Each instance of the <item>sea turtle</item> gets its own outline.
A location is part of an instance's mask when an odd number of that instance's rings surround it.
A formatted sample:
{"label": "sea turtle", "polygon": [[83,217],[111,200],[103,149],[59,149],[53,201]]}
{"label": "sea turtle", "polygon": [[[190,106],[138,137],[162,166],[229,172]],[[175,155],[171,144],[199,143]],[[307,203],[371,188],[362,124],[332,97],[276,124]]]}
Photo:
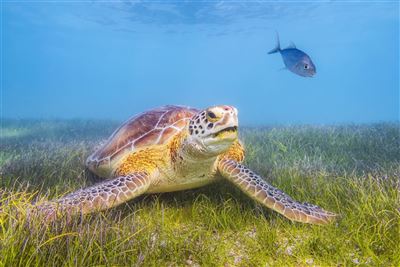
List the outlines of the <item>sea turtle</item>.
{"label": "sea turtle", "polygon": [[202,110],[186,107],[169,105],[147,111],[128,120],[113,133],[106,143],[91,155],[86,162],[87,168],[98,176],[108,179],[89,187],[84,188],[60,198],[37,206],[39,212],[49,220],[53,220],[59,216],[76,214],[81,213],[85,214],[113,207],[146,193],[167,192],[196,188],[209,184],[223,178],[231,182],[249,196],[261,204],[278,212],[291,220],[305,223],[320,224],[328,224],[336,215],[315,205],[295,201],[291,197],[267,183],[263,178],[242,164],[244,157],[244,149],[238,138],[238,110],[234,107],[225,105],[215,106]]}

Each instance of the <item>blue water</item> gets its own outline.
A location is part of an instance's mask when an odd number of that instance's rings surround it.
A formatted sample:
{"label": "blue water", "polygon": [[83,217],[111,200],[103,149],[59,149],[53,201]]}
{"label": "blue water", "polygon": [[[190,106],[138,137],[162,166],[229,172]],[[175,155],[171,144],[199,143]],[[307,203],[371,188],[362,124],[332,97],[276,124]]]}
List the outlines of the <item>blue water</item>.
{"label": "blue water", "polygon": [[[228,104],[238,107],[241,124],[249,125],[273,123],[358,123],[399,120],[399,3],[395,1],[378,2],[348,1],[322,2],[264,1],[187,1],[183,2],[147,1],[142,2],[128,1],[101,2],[89,1],[6,1],[1,3],[2,25],[2,117],[11,118],[106,118],[122,120],[146,109],[166,104],[180,104],[201,108],[216,104]],[[267,52],[276,46],[275,31],[279,32],[282,48],[292,42],[311,57],[318,71],[314,78],[304,78],[282,69],[284,65],[279,54],[268,55]]]}

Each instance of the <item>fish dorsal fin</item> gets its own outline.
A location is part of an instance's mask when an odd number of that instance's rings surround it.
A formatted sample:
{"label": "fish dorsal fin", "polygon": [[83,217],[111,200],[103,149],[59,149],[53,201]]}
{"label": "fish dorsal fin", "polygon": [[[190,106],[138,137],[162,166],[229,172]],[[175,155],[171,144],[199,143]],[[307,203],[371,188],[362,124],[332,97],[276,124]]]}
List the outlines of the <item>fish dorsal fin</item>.
{"label": "fish dorsal fin", "polygon": [[286,49],[291,48],[296,48],[296,45],[291,41],[289,45]]}

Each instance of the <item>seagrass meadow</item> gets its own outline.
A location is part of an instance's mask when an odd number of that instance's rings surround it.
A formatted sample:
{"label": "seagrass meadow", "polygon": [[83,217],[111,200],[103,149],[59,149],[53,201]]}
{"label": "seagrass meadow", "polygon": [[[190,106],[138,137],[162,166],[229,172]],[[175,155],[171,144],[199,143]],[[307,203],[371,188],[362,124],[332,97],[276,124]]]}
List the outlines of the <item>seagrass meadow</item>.
{"label": "seagrass meadow", "polygon": [[322,126],[301,125],[291,126],[244,127],[239,130],[247,151],[246,164],[263,176],[269,182],[298,200],[314,203],[338,214],[337,221],[327,226],[319,226],[294,223],[272,211],[261,207],[225,180],[199,189],[170,193],[145,195],[116,208],[92,215],[74,217],[71,221],[57,221],[48,225],[34,219],[28,220],[25,212],[33,203],[55,198],[96,182],[97,178],[87,172],[84,166],[85,158],[118,127],[118,122],[79,120],[2,120],[0,139],[0,266],[400,266],[400,125],[396,123]]}

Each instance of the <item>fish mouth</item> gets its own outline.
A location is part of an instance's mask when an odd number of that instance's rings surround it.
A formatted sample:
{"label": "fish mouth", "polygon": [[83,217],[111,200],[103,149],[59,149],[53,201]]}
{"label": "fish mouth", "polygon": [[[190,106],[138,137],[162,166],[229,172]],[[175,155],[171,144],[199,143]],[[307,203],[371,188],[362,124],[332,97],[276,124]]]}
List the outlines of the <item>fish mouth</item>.
{"label": "fish mouth", "polygon": [[217,137],[222,134],[225,133],[236,133],[238,128],[237,126],[232,126],[225,128],[213,134],[213,137]]}

